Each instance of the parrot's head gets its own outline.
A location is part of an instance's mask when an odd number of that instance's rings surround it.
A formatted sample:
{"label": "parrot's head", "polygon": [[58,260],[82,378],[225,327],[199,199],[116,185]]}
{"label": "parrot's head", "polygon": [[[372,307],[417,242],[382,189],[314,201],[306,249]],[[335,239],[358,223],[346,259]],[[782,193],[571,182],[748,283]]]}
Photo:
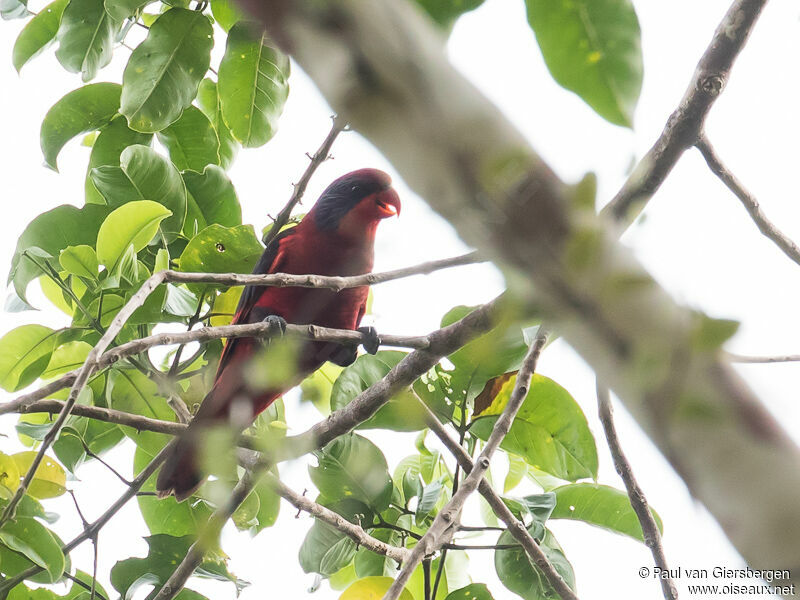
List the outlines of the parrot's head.
{"label": "parrot's head", "polygon": [[342,176],[329,185],[320,197],[308,216],[312,217],[317,228],[322,231],[335,232],[344,235],[373,235],[379,222],[387,217],[400,216],[401,204],[398,194],[391,186],[391,178],[385,172],[375,169],[361,169]]}

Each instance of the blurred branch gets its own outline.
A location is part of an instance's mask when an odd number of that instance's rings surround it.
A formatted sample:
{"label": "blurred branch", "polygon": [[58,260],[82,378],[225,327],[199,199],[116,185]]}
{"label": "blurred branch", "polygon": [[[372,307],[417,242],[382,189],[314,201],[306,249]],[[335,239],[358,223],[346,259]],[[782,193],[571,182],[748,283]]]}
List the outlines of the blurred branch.
{"label": "blurred branch", "polygon": [[[514,419],[526,397],[537,362],[547,339],[547,333],[541,330],[534,341],[517,374],[514,386],[507,403],[493,427],[492,432],[472,469],[445,506],[436,515],[431,525],[414,547],[382,600],[397,600],[404,589],[414,570],[421,561],[447,543],[456,531],[461,511],[465,502],[478,487],[490,465],[490,461],[494,453],[509,432]],[[563,599],[567,600],[576,596],[561,594]],[[560,593],[564,590],[555,588]]]}
{"label": "blurred branch", "polygon": [[301,200],[311,178],[319,166],[330,158],[330,151],[333,144],[340,133],[345,130],[347,124],[337,116],[333,116],[331,129],[322,144],[310,159],[310,163],[301,177],[294,185],[294,190],[290,199],[275,219],[271,228],[262,240],[266,247],[280,232],[283,227],[288,223],[294,208]]}
{"label": "blurred branch", "polygon": [[781,251],[796,263],[800,265],[800,248],[773,223],[766,217],[757,200],[726,167],[721,161],[705,134],[701,132],[697,141],[696,146],[703,156],[709,168],[741,202],[763,235],[775,243]]}
{"label": "blurred branch", "polygon": [[[562,182],[517,128],[448,61],[441,34],[409,0],[339,0],[330,3],[306,0],[236,0],[252,14],[313,80],[331,107],[388,158],[405,182],[452,225],[465,242],[479,249],[503,271],[512,296],[530,304],[594,368],[601,380],[611,387],[683,479],[693,495],[709,509],[743,557],[755,568],[793,569],[793,582],[800,582],[800,505],[787,499],[800,496],[800,448],[730,366],[719,348],[698,342],[708,318],[678,304],[621,242],[612,223],[586,208],[592,180],[573,186]],[[695,144],[702,120],[728,76],[730,68],[764,4],[764,0],[736,0],[700,64],[691,88],[656,149],[660,154],[667,143],[674,149],[658,159],[654,170],[649,155],[630,184],[638,190],[640,177],[653,182],[663,178],[682,150]],[[740,485],[742,471],[750,474],[749,486]]]}
{"label": "blurred branch", "polygon": [[641,160],[617,194],[601,212],[627,225],[632,223],[669,174],[684,152],[697,143],[707,116],[714,103],[725,88],[734,62],[745,45],[756,22],[768,0],[736,0],[730,7],[717,28],[693,75],[690,83],[678,107],[670,116],[661,135]]}
{"label": "blurred branch", "polygon": [[250,492],[260,476],[277,462],[292,459],[324,446],[330,441],[347,433],[374,414],[396,394],[427,372],[445,356],[453,352],[475,338],[491,329],[496,318],[498,300],[495,300],[478,308],[460,320],[428,335],[431,345],[426,349],[413,351],[396,364],[385,377],[368,388],[346,406],[334,412],[326,419],[299,435],[286,438],[269,451],[265,449],[261,458],[250,467],[234,489],[226,504],[216,510],[183,560],[159,591],[153,600],[170,600],[176,596],[202,560],[206,549],[217,539],[224,524]]}
{"label": "blurred branch", "polygon": [[330,525],[348,536],[360,546],[368,549],[377,554],[383,555],[400,563],[404,562],[408,555],[408,550],[391,545],[381,541],[368,534],[363,528],[350,522],[337,513],[311,500],[305,496],[299,494],[284,484],[274,475],[267,473],[265,477],[268,484],[276,493],[295,507]]}
{"label": "blurred branch", "polygon": [[793,362],[800,362],[800,354],[779,355],[771,356],[759,356],[743,355],[732,353],[727,353],[726,356],[730,362],[739,363],[759,364]]}
{"label": "blurred branch", "polygon": [[[622,479],[626,488],[631,506],[636,514],[642,529],[644,542],[651,552],[656,566],[660,568],[662,573],[669,573],[668,566],[662,544],[660,531],[650,510],[645,496],[633,474],[631,466],[620,445],[613,419],[613,409],[608,388],[601,386],[598,380],[597,389],[598,411],[616,471]],[[665,600],[678,600],[678,593],[675,584],[671,577],[660,577],[659,579]]]}

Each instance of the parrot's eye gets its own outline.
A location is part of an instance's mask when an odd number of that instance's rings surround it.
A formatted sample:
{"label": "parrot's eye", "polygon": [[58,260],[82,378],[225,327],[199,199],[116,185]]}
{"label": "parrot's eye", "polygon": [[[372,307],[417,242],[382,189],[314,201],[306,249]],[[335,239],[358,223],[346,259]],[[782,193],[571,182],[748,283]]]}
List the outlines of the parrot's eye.
{"label": "parrot's eye", "polygon": [[351,190],[352,192],[356,192],[360,190],[360,186],[356,185],[354,185],[351,188]]}

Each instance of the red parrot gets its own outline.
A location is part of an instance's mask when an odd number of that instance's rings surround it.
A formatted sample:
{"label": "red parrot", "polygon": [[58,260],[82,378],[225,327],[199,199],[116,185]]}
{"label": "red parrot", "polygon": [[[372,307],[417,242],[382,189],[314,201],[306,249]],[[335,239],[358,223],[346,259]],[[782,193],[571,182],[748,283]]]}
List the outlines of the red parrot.
{"label": "red parrot", "polygon": [[[283,231],[267,246],[254,269],[255,274],[285,273],[336,276],[350,276],[369,273],[373,266],[375,236],[378,223],[388,217],[400,215],[401,203],[388,175],[376,169],[362,169],[342,176],[327,187],[313,207],[295,227]],[[327,361],[343,366],[353,364],[358,348],[334,343],[305,341],[300,345],[296,358],[296,376],[292,382],[275,389],[252,389],[245,374],[248,364],[265,342],[255,338],[230,338],[222,353],[213,386],[203,401],[196,415],[161,469],[156,486],[160,498],[172,494],[180,501],[190,496],[205,479],[196,462],[195,447],[201,442],[197,433],[210,425],[229,423],[241,431],[275,400]],[[336,291],[318,288],[249,286],[244,289],[232,322],[240,324],[274,320],[283,330],[286,323],[319,325],[325,327],[356,330],[366,310],[368,290],[365,286]],[[364,347],[370,353],[376,353],[380,342],[373,328],[359,328],[367,337]]]}

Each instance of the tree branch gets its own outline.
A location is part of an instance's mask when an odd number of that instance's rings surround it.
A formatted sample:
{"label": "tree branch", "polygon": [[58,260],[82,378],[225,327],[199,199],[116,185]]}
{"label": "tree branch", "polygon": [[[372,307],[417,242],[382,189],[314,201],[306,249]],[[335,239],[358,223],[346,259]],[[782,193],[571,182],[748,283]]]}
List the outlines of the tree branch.
{"label": "tree branch", "polygon": [[701,132],[695,145],[701,153],[710,169],[741,202],[762,234],[769,239],[795,263],[800,264],[800,248],[773,223],[766,217],[757,200],[726,167],[721,161],[705,134]]}
{"label": "tree branch", "polygon": [[332,119],[331,129],[320,147],[310,159],[309,164],[298,182],[294,184],[294,190],[290,199],[275,219],[273,225],[262,241],[266,247],[280,232],[283,227],[288,223],[294,208],[301,200],[311,178],[319,166],[329,158],[332,145],[340,133],[345,130],[347,124],[335,115]]}
{"label": "tree branch", "polygon": [[669,174],[684,152],[697,142],[709,111],[727,83],[734,62],[745,45],[756,22],[768,0],[735,0],[717,28],[693,75],[690,83],[678,107],[670,116],[662,133],[651,148],[639,162],[621,189],[601,212],[627,224],[632,223]]}
{"label": "tree branch", "polygon": [[274,475],[267,473],[265,477],[267,482],[276,493],[298,509],[306,512],[318,519],[332,526],[348,536],[360,546],[368,549],[377,554],[383,555],[400,563],[406,560],[408,554],[408,550],[385,543],[370,535],[361,527],[350,522],[337,513],[311,500],[305,496],[299,494],[284,484]]}
{"label": "tree branch", "polygon": [[[631,505],[638,519],[642,529],[644,541],[651,552],[656,566],[662,569],[662,573],[669,573],[667,562],[661,541],[661,534],[650,510],[645,496],[634,476],[630,465],[620,445],[613,419],[613,410],[608,389],[600,385],[598,380],[597,389],[598,409],[599,415],[616,470],[622,479],[627,490]],[[678,600],[677,588],[671,577],[659,578],[665,600]]]}
{"label": "tree branch", "polygon": [[[540,330],[518,372],[513,390],[485,445],[472,469],[449,501],[436,516],[427,531],[414,547],[391,586],[384,596],[382,600],[397,600],[419,562],[449,541],[456,530],[461,511],[466,500],[478,487],[490,465],[491,457],[510,430],[513,420],[526,397],[538,359],[547,339],[547,334]],[[564,599],[571,597],[562,595]]]}
{"label": "tree branch", "polygon": [[[800,496],[800,449],[724,359],[720,350],[696,344],[709,318],[678,305],[618,240],[618,231],[575,199],[585,196],[588,181],[578,190],[561,182],[518,130],[448,62],[439,30],[408,0],[339,0],[325,3],[308,0],[236,0],[266,26],[273,38],[287,50],[318,86],[330,105],[389,159],[407,184],[453,225],[466,242],[481,250],[503,271],[513,296],[536,305],[539,314],[572,345],[619,397],[697,497],[717,519],[733,544],[753,568],[790,569],[795,583],[800,581],[800,506],[788,499]],[[681,111],[703,116],[765,1],[736,0],[700,69],[700,88]],[[742,487],[740,473],[748,472],[753,481]],[[694,144],[699,127],[680,146]],[[774,490],[765,500],[763,489]]]}
{"label": "tree branch", "polygon": [[277,462],[299,457],[314,449],[321,448],[330,441],[350,431],[375,413],[397,393],[427,372],[445,356],[450,354],[476,337],[490,330],[497,315],[498,308],[496,300],[475,310],[460,320],[429,335],[430,345],[426,350],[415,350],[393,367],[385,377],[368,388],[346,406],[334,412],[325,420],[300,435],[284,438],[277,448],[263,451],[261,458],[247,471],[235,488],[227,503],[216,510],[185,557],[153,600],[170,600],[178,594],[201,561],[210,542],[216,540],[223,526],[256,483],[257,478]]}
{"label": "tree branch", "polygon": [[779,355],[771,356],[759,356],[743,355],[732,353],[727,353],[726,356],[729,361],[736,363],[762,364],[771,363],[796,362],[800,362],[800,354]]}

